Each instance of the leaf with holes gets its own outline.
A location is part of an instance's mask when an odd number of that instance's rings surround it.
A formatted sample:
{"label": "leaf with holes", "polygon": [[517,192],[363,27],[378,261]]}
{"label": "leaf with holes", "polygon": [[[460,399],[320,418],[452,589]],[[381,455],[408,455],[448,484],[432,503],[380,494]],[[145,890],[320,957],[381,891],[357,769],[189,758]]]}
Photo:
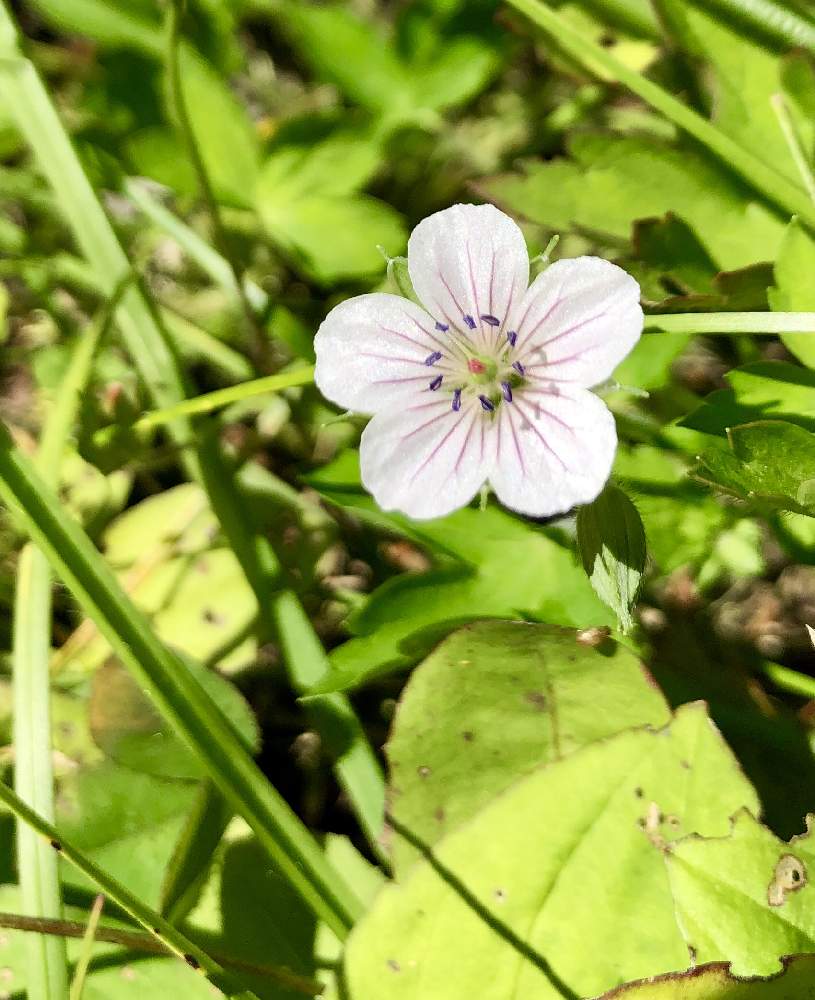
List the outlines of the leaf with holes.
{"label": "leaf with holes", "polygon": [[668,854],[668,870],[681,928],[700,961],[729,960],[732,972],[738,976],[774,975],[782,969],[781,956],[815,951],[815,887],[810,883],[815,876],[815,844],[812,839],[813,815],[807,818],[807,833],[784,843],[744,810],[736,816],[730,836],[713,840],[693,836],[676,844]]}
{"label": "leaf with holes", "polygon": [[[430,846],[470,817],[511,784],[540,765],[557,760],[588,744],[636,725],[665,726],[670,717],[666,703],[634,653],[607,640],[592,646],[576,631],[555,626],[493,621],[472,624],[450,635],[413,673],[403,694],[387,749],[391,775],[390,795],[392,815]],[[393,864],[399,878],[420,854],[398,836],[393,841]]]}
{"label": "leaf with holes", "polygon": [[[534,772],[500,794],[431,849],[401,883],[386,887],[351,935],[345,954],[343,1000],[397,1000],[444,995],[445,1000],[515,1000],[591,996],[627,980],[688,967],[689,954],[677,923],[663,855],[665,845],[691,830],[724,837],[729,829],[729,818],[739,807],[758,809],[757,797],[699,703],[679,709],[671,725],[663,730],[637,729],[592,744]],[[399,824],[397,834],[419,842],[409,829]]]}

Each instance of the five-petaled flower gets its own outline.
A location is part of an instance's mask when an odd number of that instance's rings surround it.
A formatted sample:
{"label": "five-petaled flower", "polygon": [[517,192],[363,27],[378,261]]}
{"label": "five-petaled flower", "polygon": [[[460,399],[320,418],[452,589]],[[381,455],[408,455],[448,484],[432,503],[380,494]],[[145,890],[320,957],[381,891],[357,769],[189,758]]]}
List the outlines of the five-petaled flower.
{"label": "five-petaled flower", "polygon": [[398,510],[416,519],[437,518],[469,503],[486,482],[505,506],[531,516],[550,516],[595,499],[607,481],[617,445],[613,415],[591,389],[606,380],[639,339],[643,324],[638,283],[619,267],[595,257],[558,260],[529,284],[529,258],[522,232],[510,218],[492,206],[456,205],[422,220],[407,243],[409,275],[423,308],[408,299],[386,293],[365,294],[343,302],[329,313],[316,335],[316,384],[328,399],[350,410],[372,416],[360,439],[361,480],[384,510]]}

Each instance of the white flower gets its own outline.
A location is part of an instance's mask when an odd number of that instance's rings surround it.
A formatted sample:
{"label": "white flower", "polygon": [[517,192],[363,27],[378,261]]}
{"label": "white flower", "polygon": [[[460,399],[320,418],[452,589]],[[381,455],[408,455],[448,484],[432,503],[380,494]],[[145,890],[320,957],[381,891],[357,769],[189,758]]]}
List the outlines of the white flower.
{"label": "white flower", "polygon": [[383,510],[398,510],[416,519],[437,518],[469,503],[486,482],[505,506],[531,516],[548,516],[594,500],[609,477],[616,446],[615,419],[590,388],[604,382],[637,342],[644,324],[637,282],[617,266],[593,256],[555,262],[529,285],[529,259],[522,232],[510,218],[492,206],[455,205],[420,222],[408,242],[409,274],[422,307],[396,295],[374,293],[349,299],[331,311],[316,334],[316,383],[326,397],[344,408],[373,416],[360,438],[361,479]]}

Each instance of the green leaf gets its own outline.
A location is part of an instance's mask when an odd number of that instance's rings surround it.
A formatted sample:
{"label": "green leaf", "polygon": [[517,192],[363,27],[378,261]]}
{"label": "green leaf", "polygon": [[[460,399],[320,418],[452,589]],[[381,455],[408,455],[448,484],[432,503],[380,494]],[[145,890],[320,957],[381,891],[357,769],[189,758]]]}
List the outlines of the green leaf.
{"label": "green leaf", "polygon": [[310,195],[341,196],[356,192],[368,183],[382,162],[382,147],[374,137],[361,131],[338,130],[320,142],[297,145],[284,145],[274,150],[263,165],[263,187],[274,193],[274,197],[281,202]]}
{"label": "green leaf", "polygon": [[221,199],[242,207],[250,207],[252,192],[259,172],[259,148],[256,134],[244,107],[232,94],[218,73],[201,57],[184,44],[179,51],[181,83],[191,123],[206,169],[216,193]]}
{"label": "green leaf", "polygon": [[[108,762],[92,768],[82,768],[62,780],[57,801],[56,825],[62,835],[148,905],[155,906],[159,898],[163,874],[186,816],[194,802],[195,786],[188,783],[161,780],[146,774],[140,774]],[[65,866],[61,877],[71,884],[90,890],[93,886],[85,877],[69,866]]]}
{"label": "green leaf", "polygon": [[[775,285],[768,292],[771,309],[778,311],[805,311],[815,309],[815,291],[812,286],[812,277],[815,272],[815,239],[793,218],[787,229],[777,255],[774,267]],[[800,361],[811,368],[815,368],[815,335],[803,333],[788,333],[780,335],[783,343]]]}
{"label": "green leaf", "polygon": [[745,979],[731,975],[725,963],[700,966],[684,973],[672,973],[648,981],[621,986],[603,995],[599,1000],[815,1000],[815,956],[803,955],[786,959],[784,973],[772,979]]}
{"label": "green leaf", "polygon": [[137,48],[150,55],[160,57],[163,50],[161,25],[153,5],[143,0],[123,0],[113,3],[108,0],[33,0],[33,6],[53,24],[64,31],[82,34],[106,46]]}
{"label": "green leaf", "polygon": [[268,183],[264,174],[258,188],[258,210],[270,237],[310,275],[319,282],[328,284],[347,278],[374,274],[383,269],[383,260],[378,246],[383,246],[388,253],[395,253],[404,247],[407,235],[402,217],[386,203],[365,195],[347,196],[312,195],[289,201]]}
{"label": "green leaf", "polygon": [[737,498],[747,501],[765,509],[780,509],[815,516],[815,434],[793,424],[780,421],[760,421],[732,428],[728,434],[730,449],[718,447],[705,453],[694,473],[698,480]]}
{"label": "green leaf", "polygon": [[[571,159],[558,159],[550,162],[528,161],[522,164],[522,173],[501,175],[478,183],[479,191],[511,213],[530,219],[554,231],[578,228],[620,239],[628,239],[635,220],[672,213],[689,225],[718,269],[734,270],[775,256],[785,230],[782,222],[716,162],[690,149],[679,149],[643,137],[595,134],[576,134],[568,142]],[[728,218],[728,226],[720,225],[721,218]]]}
{"label": "green leaf", "polygon": [[614,625],[613,617],[596,596],[570,549],[537,528],[492,505],[484,511],[464,509],[439,520],[418,523],[395,515],[384,515],[359,485],[358,455],[350,452],[308,479],[323,496],[377,525],[405,535],[438,554],[438,564],[427,573],[402,575],[383,584],[348,624],[356,636],[331,652],[332,670],[317,690],[341,690],[359,685],[369,677],[408,666],[427,652],[454,628],[480,618],[530,618],[577,627]]}
{"label": "green leaf", "polygon": [[[477,812],[521,776],[548,762],[559,760],[583,746],[636,725],[664,726],[670,719],[667,705],[633,653],[606,640],[598,649],[580,640],[580,634],[557,626],[503,622],[480,622],[453,633],[412,673],[400,703],[387,748],[391,777],[392,816],[430,846]],[[393,864],[400,879],[419,853],[402,838],[393,842]]]}
{"label": "green leaf", "polygon": [[[543,999],[593,995],[627,980],[688,966],[688,952],[676,919],[662,851],[665,844],[690,831],[723,837],[735,808],[757,808],[756,796],[699,704],[682,708],[666,730],[635,729],[588,746],[521,779],[439,843],[399,884],[385,888],[349,938],[344,961],[344,1000],[398,999],[441,994],[448,1000],[508,1000],[525,996]],[[421,842],[401,823],[395,833]]]}
{"label": "green leaf", "polygon": [[[176,732],[166,723],[132,676],[116,660],[110,660],[94,674],[89,705],[90,725],[94,740],[108,757],[133,770],[164,778],[197,779],[205,777],[205,770]],[[256,752],[259,745],[259,732],[253,713],[237,689],[228,681],[192,660],[185,658],[184,664],[233,725],[237,734],[250,752]]]}
{"label": "green leaf", "polygon": [[781,419],[815,431],[815,374],[794,364],[770,361],[754,363],[728,371],[725,377],[730,385],[729,389],[716,390],[707,397],[701,405],[682,420],[681,426],[711,434],[726,436],[728,428],[741,424],[753,422],[769,417]]}
{"label": "green leaf", "polygon": [[815,870],[815,847],[810,836],[813,817],[808,818],[807,832],[785,844],[744,810],[734,818],[731,835],[719,839],[689,838],[673,846],[667,856],[670,881],[681,926],[700,961],[727,959],[734,976],[774,975],[782,969],[781,956],[815,951],[815,887],[811,883]]}
{"label": "green leaf", "polygon": [[610,483],[594,501],[581,507],[577,514],[577,543],[584,569],[598,595],[616,614],[621,630],[625,633],[633,627],[632,611],[641,583],[646,561],[646,541],[644,527],[638,510],[622,490]]}
{"label": "green leaf", "polygon": [[286,2],[281,5],[277,14],[292,43],[317,77],[337,84],[353,101],[373,110],[394,112],[409,107],[410,80],[407,71],[391,45],[372,25],[339,4],[318,5],[313,3]]}

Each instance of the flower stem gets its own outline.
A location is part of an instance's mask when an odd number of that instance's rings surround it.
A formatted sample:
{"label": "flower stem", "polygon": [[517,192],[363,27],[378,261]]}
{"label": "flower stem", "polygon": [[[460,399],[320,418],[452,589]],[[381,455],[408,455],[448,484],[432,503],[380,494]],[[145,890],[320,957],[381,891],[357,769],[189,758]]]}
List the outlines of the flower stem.
{"label": "flower stem", "polygon": [[792,694],[815,700],[815,678],[811,677],[770,661],[763,661],[759,668],[762,674],[778,688]]}
{"label": "flower stem", "polygon": [[510,4],[556,40],[563,50],[591,73],[601,79],[611,79],[626,87],[680,128],[703,145],[729,168],[735,171],[755,190],[759,192],[787,216],[797,214],[809,226],[815,230],[815,207],[805,191],[661,87],[641,74],[631,69],[610,53],[590,40],[541,0],[507,0]]}
{"label": "flower stem", "polygon": [[798,333],[815,333],[815,312],[720,312],[709,313],[652,314],[645,317],[645,329],[664,333],[699,334],[769,334],[793,332]]}

